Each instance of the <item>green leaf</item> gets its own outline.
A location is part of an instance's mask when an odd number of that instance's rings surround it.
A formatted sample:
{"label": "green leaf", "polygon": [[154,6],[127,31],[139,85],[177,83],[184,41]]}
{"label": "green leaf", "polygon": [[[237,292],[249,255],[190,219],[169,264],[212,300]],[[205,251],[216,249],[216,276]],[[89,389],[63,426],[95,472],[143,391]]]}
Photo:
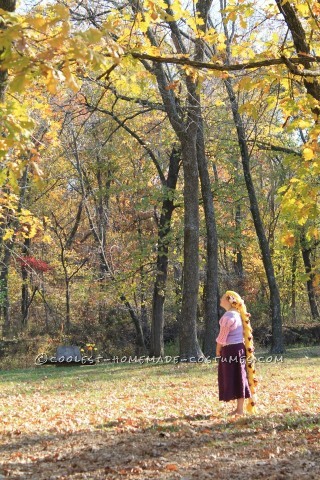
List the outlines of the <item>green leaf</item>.
{"label": "green leaf", "polygon": [[18,74],[10,83],[10,89],[14,92],[22,93],[25,89],[26,84],[27,86],[28,80],[26,74],[22,73],[20,74]]}

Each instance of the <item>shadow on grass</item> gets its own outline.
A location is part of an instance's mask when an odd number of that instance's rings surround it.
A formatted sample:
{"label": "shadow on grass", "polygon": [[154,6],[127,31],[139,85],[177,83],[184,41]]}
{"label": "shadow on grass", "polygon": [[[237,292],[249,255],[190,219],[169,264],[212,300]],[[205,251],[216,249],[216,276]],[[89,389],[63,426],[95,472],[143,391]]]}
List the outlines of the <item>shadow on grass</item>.
{"label": "shadow on grass", "polygon": [[[8,444],[1,447],[0,473],[13,478],[31,478],[35,480],[47,480],[55,478],[76,478],[105,479],[125,478],[125,474],[136,479],[165,479],[181,478],[174,475],[176,470],[187,478],[208,478],[199,476],[200,469],[215,477],[219,473],[219,479],[243,479],[254,473],[255,478],[272,478],[272,470],[279,473],[280,469],[285,469],[286,475],[273,478],[299,478],[299,469],[311,478],[320,478],[320,465],[315,463],[319,455],[319,444],[309,439],[319,422],[319,415],[302,413],[300,414],[244,417],[235,421],[224,419],[217,419],[207,415],[185,416],[178,418],[168,418],[145,428],[128,428],[120,421],[101,425],[97,427],[96,431],[44,434],[8,438]],[[297,445],[292,444],[292,439],[297,439]],[[286,439],[285,432],[291,437]]]}

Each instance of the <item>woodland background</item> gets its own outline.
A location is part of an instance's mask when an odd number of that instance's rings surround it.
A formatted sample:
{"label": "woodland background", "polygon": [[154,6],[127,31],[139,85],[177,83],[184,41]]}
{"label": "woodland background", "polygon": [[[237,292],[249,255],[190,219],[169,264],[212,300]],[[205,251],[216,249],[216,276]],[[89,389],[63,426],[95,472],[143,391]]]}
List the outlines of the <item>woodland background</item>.
{"label": "woodland background", "polygon": [[284,343],[319,341],[319,133],[319,38],[320,4],[314,0],[255,2],[245,0],[195,1],[165,0],[16,2],[11,0],[0,0],[0,138],[1,186],[0,213],[1,351],[3,366],[30,360],[32,354],[53,349],[61,343],[93,344],[105,355],[162,354],[175,350],[187,358],[214,354],[219,315],[218,298],[227,288],[242,294],[251,313],[256,341],[277,353],[284,351]]}

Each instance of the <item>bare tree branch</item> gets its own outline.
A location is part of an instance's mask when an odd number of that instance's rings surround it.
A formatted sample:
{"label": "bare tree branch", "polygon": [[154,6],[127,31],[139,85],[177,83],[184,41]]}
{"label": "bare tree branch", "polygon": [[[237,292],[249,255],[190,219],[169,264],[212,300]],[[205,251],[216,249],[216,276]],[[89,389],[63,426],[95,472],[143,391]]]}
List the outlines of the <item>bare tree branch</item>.
{"label": "bare tree branch", "polygon": [[103,108],[97,106],[91,105],[87,103],[88,108],[95,110],[108,115],[112,117],[116,122],[121,127],[128,132],[131,136],[135,138],[138,142],[146,151],[152,160],[157,170],[160,179],[162,184],[164,185],[166,184],[166,180],[160,165],[156,157],[152,151],[147,145],[145,141],[135,132],[126,125],[125,123],[127,119],[121,121],[113,112]]}
{"label": "bare tree branch", "polygon": [[[146,53],[131,52],[130,55],[135,58],[142,60],[149,60],[158,63],[166,63],[187,66],[191,66],[198,69],[205,69],[219,71],[242,71],[264,67],[268,67],[276,65],[287,64],[283,57],[270,59],[267,59],[254,62],[247,62],[239,64],[234,64],[226,65],[218,63],[202,62],[195,61],[184,55],[174,56],[165,56],[145,54]],[[304,55],[304,57],[296,57],[289,59],[292,64],[304,64],[312,62],[319,63],[320,61],[320,56]]]}

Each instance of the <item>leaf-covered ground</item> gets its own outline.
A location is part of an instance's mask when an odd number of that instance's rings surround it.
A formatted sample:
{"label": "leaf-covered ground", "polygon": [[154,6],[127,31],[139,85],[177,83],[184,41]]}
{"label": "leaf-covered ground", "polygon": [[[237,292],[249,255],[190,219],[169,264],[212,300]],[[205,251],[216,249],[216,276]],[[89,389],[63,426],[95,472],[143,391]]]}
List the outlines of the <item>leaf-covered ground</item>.
{"label": "leaf-covered ground", "polygon": [[319,422],[320,404],[320,348],[295,350],[283,357],[283,362],[257,363],[260,378],[258,415],[235,419],[227,415],[232,406],[217,401],[217,364],[188,365],[166,364],[120,364],[58,368],[51,366],[0,372],[0,478],[44,480],[63,479],[155,479],[159,480],[220,478],[219,480],[258,478],[273,480],[299,478],[320,479],[320,426]]}

